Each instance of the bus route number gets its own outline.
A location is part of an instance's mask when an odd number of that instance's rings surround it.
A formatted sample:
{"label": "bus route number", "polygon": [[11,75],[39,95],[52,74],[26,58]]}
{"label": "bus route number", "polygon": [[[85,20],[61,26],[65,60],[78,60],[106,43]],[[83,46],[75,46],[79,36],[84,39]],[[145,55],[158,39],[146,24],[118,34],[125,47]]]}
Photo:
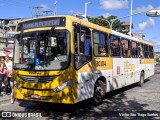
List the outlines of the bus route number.
{"label": "bus route number", "polygon": [[102,67],[106,66],[106,61],[96,61],[96,66],[98,67]]}

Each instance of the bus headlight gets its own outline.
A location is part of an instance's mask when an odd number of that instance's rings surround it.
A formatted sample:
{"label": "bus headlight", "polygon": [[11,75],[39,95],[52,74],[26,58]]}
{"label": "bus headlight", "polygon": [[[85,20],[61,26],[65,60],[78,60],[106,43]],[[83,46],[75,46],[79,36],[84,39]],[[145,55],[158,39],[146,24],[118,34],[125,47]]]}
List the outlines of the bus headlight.
{"label": "bus headlight", "polygon": [[69,80],[65,82],[58,86],[54,89],[53,88],[54,92],[58,92],[64,89],[72,83],[72,80]]}
{"label": "bus headlight", "polygon": [[19,89],[22,87],[18,84],[20,83],[17,83],[15,80],[14,82],[14,86]]}

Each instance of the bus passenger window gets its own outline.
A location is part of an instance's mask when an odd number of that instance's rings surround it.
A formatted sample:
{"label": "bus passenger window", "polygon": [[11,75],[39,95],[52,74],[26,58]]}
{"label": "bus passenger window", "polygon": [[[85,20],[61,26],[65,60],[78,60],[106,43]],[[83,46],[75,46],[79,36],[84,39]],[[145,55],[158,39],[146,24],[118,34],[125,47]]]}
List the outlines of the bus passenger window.
{"label": "bus passenger window", "polygon": [[91,37],[91,33],[89,29],[90,28],[81,27],[81,31],[80,36],[81,34],[80,41],[79,50],[80,54],[87,55],[91,55],[90,46],[91,48],[91,41],[90,43]]}
{"label": "bus passenger window", "polygon": [[154,58],[154,54],[153,56],[154,53],[153,50],[153,46],[149,46],[149,56],[150,58]]}
{"label": "bus passenger window", "polygon": [[116,57],[120,57],[120,37],[111,35],[110,38],[110,46],[111,52],[111,56]]}
{"label": "bus passenger window", "polygon": [[100,53],[102,56],[106,56],[107,54],[106,50],[105,45],[102,45],[100,49]]}
{"label": "bus passenger window", "polygon": [[132,58],[137,58],[138,56],[138,54],[137,43],[132,41],[131,44],[131,48],[132,46],[131,50],[132,48],[131,53]]}
{"label": "bus passenger window", "polygon": [[109,56],[108,51],[108,45],[109,41],[108,43],[109,39],[108,41],[108,35],[100,32],[94,31],[93,33],[94,47],[94,52],[95,56]]}
{"label": "bus passenger window", "polygon": [[130,57],[130,41],[125,39],[126,38],[122,38],[121,40],[122,50],[122,56],[125,57]]}
{"label": "bus passenger window", "polygon": [[143,46],[144,48],[143,44],[139,43],[138,43],[139,55],[140,58],[144,58],[144,53],[143,50],[144,52]]}
{"label": "bus passenger window", "polygon": [[145,58],[149,58],[149,46],[148,45],[144,45],[144,56]]}

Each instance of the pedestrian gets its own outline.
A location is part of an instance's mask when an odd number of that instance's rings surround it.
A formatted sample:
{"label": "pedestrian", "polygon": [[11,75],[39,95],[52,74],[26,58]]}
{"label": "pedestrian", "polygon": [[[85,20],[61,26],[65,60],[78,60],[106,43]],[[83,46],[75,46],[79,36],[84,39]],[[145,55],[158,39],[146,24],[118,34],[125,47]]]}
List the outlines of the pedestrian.
{"label": "pedestrian", "polygon": [[9,70],[9,68],[10,64],[9,66],[10,61],[8,56],[5,56],[5,60],[3,68],[3,72],[5,75],[4,80],[5,90],[5,94],[4,95],[10,94],[9,93],[9,88],[10,88],[8,76]]}
{"label": "pedestrian", "polygon": [[[8,76],[10,80],[10,88],[11,88],[11,104],[13,104],[15,99],[14,99],[14,80],[12,76],[12,73],[13,72],[12,69],[9,71],[9,74]],[[10,57],[10,60],[12,65],[12,55],[11,54],[9,56]],[[12,67],[11,68],[12,68]]]}
{"label": "pedestrian", "polygon": [[3,91],[2,87],[2,83],[3,85],[5,75],[4,70],[4,59],[1,55],[0,62],[0,96],[2,96],[2,89]]}
{"label": "pedestrian", "polygon": [[14,85],[14,81],[12,75],[12,56],[10,53],[8,57],[7,55],[6,58],[5,64],[7,68],[8,72],[8,77],[7,75],[9,85],[8,85],[10,89],[11,95],[11,104],[15,103],[14,102],[14,93],[13,89]]}

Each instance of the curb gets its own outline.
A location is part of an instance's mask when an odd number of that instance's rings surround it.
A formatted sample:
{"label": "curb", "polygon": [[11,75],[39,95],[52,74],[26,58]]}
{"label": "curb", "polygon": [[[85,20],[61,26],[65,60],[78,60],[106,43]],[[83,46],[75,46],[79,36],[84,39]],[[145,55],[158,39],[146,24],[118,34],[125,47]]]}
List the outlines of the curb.
{"label": "curb", "polygon": [[5,104],[10,102],[10,95],[6,96],[1,96],[0,99],[0,105]]}

